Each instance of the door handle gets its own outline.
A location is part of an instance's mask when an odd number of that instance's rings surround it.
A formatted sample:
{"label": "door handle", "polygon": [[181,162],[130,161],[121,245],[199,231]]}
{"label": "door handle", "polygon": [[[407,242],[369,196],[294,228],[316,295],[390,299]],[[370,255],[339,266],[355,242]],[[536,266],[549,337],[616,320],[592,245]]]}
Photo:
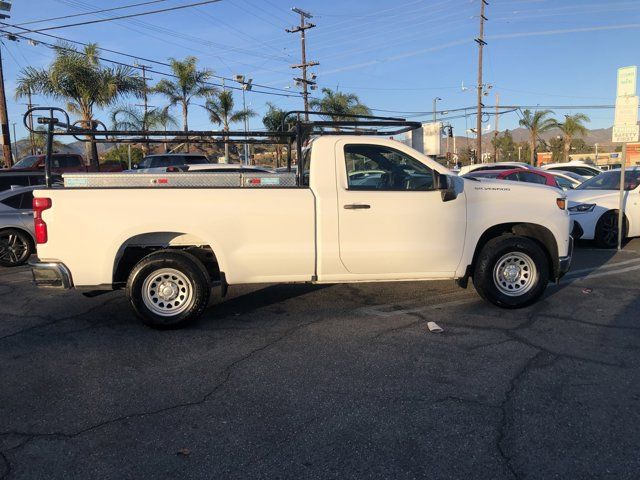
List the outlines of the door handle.
{"label": "door handle", "polygon": [[366,204],[347,204],[343,206],[346,209],[353,209],[351,210],[360,209],[369,209],[371,208],[370,205]]}

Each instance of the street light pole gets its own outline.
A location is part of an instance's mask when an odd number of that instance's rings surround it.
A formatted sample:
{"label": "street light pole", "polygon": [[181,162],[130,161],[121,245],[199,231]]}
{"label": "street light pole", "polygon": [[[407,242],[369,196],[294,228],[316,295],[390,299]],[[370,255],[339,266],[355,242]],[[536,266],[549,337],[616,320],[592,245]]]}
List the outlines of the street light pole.
{"label": "street light pole", "polygon": [[[241,84],[242,90],[243,111],[245,114],[243,121],[245,134],[246,134],[248,130],[248,117],[246,114],[247,111],[246,104],[245,92],[252,90],[252,78],[246,79],[244,75],[235,75],[235,80]],[[244,158],[242,163],[246,165],[250,164],[249,159],[249,146],[246,142],[246,135],[245,135],[244,152]]]}
{"label": "street light pole", "polygon": [[[249,165],[250,163],[249,158],[248,145],[246,142],[246,135],[248,128],[247,120],[247,116],[245,114],[244,121],[245,142],[244,145],[244,161],[245,165]],[[244,84],[242,90],[243,107],[243,111],[246,113],[246,104],[245,93],[246,89]]]}
{"label": "street light pole", "polygon": [[437,119],[437,102],[442,100],[443,99],[439,97],[435,97],[433,100],[433,122],[435,123]]}

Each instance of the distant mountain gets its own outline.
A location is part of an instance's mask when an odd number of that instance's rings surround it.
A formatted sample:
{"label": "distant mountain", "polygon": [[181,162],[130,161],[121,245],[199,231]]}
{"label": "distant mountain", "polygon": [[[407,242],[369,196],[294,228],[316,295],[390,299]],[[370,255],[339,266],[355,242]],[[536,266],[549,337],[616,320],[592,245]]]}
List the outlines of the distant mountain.
{"label": "distant mountain", "polygon": [[[620,144],[611,142],[612,134],[612,127],[609,128],[589,130],[585,136],[580,138],[584,139],[587,144],[593,146],[596,142],[603,151],[612,150]],[[529,142],[529,131],[521,127],[509,131],[516,143],[525,142]],[[456,145],[458,149],[467,147],[467,143],[473,149],[475,145],[475,137],[456,136]],[[560,130],[556,128],[542,134],[540,136],[543,140],[547,141],[561,134]],[[483,149],[492,148],[491,142],[494,137],[494,132],[483,134]],[[500,131],[501,136],[505,131]]]}

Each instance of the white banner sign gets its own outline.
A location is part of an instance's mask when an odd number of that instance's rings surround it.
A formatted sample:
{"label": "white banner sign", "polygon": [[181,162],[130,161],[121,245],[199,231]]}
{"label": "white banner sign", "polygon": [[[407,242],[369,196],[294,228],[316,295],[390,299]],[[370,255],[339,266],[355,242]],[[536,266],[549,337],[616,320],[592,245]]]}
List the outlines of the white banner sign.
{"label": "white banner sign", "polygon": [[639,96],[624,96],[622,97],[617,97],[615,107],[615,116],[614,125],[619,126],[626,126],[624,125],[632,126],[638,124],[638,118]]}
{"label": "white banner sign", "polygon": [[618,69],[617,82],[617,97],[626,96],[635,96],[636,92],[637,66],[630,66],[628,67],[623,67]]}
{"label": "white banner sign", "polygon": [[621,143],[638,142],[640,135],[640,125],[614,125],[612,137],[612,141],[617,143]]}

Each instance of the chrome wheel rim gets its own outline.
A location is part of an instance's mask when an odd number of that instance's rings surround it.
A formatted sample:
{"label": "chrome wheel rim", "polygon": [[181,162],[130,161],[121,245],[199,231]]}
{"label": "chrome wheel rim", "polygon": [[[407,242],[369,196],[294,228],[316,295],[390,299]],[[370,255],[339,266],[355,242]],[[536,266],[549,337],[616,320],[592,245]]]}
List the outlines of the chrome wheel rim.
{"label": "chrome wheel rim", "polygon": [[535,285],[537,278],[537,269],[533,260],[527,254],[520,252],[511,252],[504,255],[499,259],[494,268],[494,283],[500,292],[508,296],[520,296],[530,291]]}
{"label": "chrome wheel rim", "polygon": [[12,233],[10,234],[6,234],[0,235],[0,260],[13,265],[25,260],[26,256],[28,256],[29,246],[26,240],[17,234]]}
{"label": "chrome wheel rim", "polygon": [[190,302],[193,295],[193,287],[191,281],[181,272],[174,269],[164,268],[153,272],[145,278],[142,288],[142,298],[145,305],[150,311],[157,315],[167,317],[176,316],[189,308]]}

